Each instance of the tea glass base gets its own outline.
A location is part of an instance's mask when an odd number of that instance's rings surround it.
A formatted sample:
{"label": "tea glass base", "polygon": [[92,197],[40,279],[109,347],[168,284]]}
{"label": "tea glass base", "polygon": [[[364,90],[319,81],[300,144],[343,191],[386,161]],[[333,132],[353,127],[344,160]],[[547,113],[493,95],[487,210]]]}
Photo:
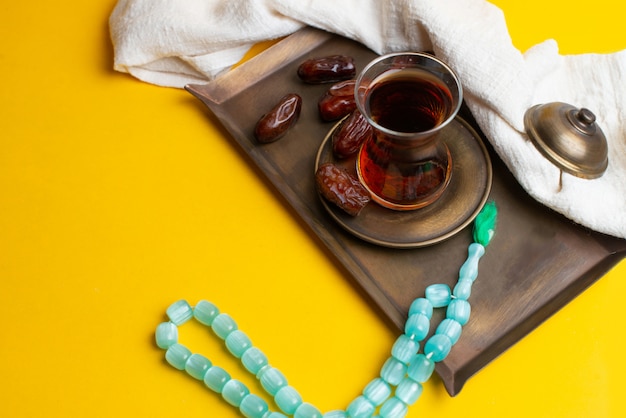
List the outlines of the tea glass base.
{"label": "tea glass base", "polygon": [[397,211],[409,211],[424,208],[436,202],[442,195],[444,193],[450,182],[453,164],[451,155],[448,147],[444,142],[443,146],[447,155],[447,161],[446,172],[444,176],[444,182],[435,190],[428,195],[410,202],[404,203],[395,202],[385,198],[372,190],[368,185],[364,179],[359,162],[359,158],[357,155],[356,168],[357,175],[361,183],[368,191],[373,201],[385,208]]}

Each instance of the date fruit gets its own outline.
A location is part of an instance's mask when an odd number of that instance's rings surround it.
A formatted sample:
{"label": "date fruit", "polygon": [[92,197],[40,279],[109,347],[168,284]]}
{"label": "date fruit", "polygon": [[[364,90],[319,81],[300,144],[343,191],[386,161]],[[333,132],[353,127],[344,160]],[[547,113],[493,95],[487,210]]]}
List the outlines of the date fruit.
{"label": "date fruit", "polygon": [[324,121],[334,121],[346,116],[356,109],[356,103],[354,95],[356,80],[345,80],[337,83],[331,86],[320,99],[318,103],[318,108],[320,116]]}
{"label": "date fruit", "polygon": [[309,59],[300,64],[297,71],[298,76],[303,82],[314,84],[327,83],[350,79],[355,77],[356,73],[356,68],[352,57],[343,55],[333,55],[329,56]]}
{"label": "date fruit", "polygon": [[359,149],[362,143],[373,134],[373,129],[361,112],[357,109],[352,112],[340,125],[332,134],[332,146],[334,154],[339,158],[347,158],[355,154]]}
{"label": "date fruit", "polygon": [[319,192],[324,198],[337,206],[351,216],[357,216],[371,199],[369,193],[361,183],[353,176],[345,170],[332,163],[325,163],[319,167],[315,174],[316,184]]}
{"label": "date fruit", "polygon": [[300,115],[302,103],[302,98],[296,94],[292,93],[283,96],[277,104],[267,113],[260,118],[255,127],[254,135],[258,142],[263,143],[268,143],[276,141],[285,135],[288,131],[297,121]]}

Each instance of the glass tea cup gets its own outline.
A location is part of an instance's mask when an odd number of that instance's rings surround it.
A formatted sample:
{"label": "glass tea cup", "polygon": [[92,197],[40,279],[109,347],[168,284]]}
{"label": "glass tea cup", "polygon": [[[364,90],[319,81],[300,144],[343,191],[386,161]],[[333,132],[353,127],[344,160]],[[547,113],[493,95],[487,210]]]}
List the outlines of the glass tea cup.
{"label": "glass tea cup", "polygon": [[379,57],[368,64],[356,79],[355,94],[357,107],[373,128],[374,134],[362,144],[357,160],[357,173],[361,182],[369,191],[373,200],[384,207],[396,210],[411,210],[422,208],[435,202],[443,193],[450,181],[452,166],[450,151],[440,135],[441,131],[458,114],[462,101],[462,87],[456,74],[443,62],[430,54],[422,53],[394,53]]}

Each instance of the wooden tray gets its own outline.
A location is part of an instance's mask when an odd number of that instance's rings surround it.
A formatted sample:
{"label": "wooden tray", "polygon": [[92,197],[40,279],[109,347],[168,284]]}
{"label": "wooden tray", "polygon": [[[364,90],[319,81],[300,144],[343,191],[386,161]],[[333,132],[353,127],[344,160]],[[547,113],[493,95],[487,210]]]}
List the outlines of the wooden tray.
{"label": "wooden tray", "polygon": [[[339,227],[324,209],[315,190],[313,173],[316,153],[332,124],[320,122],[316,103],[328,86],[306,85],[297,78],[296,68],[305,58],[337,54],[353,55],[359,70],[376,55],[358,43],[308,27],[292,35],[215,81],[205,85],[189,85],[187,90],[204,102],[221,121],[245,155],[319,242],[344,270],[363,290],[384,317],[401,331],[412,299],[422,296],[428,284],[444,282],[453,285],[458,277],[458,269],[465,259],[467,247],[471,240],[471,227],[467,228],[445,241],[429,247],[414,249],[384,248],[358,239]],[[472,316],[451,354],[435,368],[449,393],[455,396],[470,377],[575,297],[623,258],[626,252],[626,241],[595,233],[579,226],[539,204],[526,194],[489,146],[493,165],[493,181],[490,197],[498,204],[500,216],[496,235],[480,265],[480,272],[471,296]],[[303,97],[303,110],[298,124],[287,136],[272,144],[258,145],[252,137],[255,122],[285,94],[292,91]],[[470,120],[472,116],[465,112],[465,119]]]}

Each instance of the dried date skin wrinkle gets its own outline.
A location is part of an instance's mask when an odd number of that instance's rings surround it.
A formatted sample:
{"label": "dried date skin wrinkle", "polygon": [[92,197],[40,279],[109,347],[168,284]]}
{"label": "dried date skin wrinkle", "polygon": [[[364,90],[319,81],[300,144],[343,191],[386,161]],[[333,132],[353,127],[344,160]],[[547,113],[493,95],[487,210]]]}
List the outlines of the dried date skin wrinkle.
{"label": "dried date skin wrinkle", "polygon": [[268,143],[276,141],[285,135],[288,131],[297,121],[300,115],[302,103],[302,98],[296,94],[292,93],[283,96],[275,106],[267,113],[260,118],[255,127],[254,135],[258,142],[263,143]]}
{"label": "dried date skin wrinkle", "polygon": [[357,109],[352,112],[340,125],[333,133],[332,138],[333,153],[339,158],[347,158],[357,153],[363,142],[373,134],[373,129],[361,112]]}
{"label": "dried date skin wrinkle", "polygon": [[303,62],[298,68],[297,73],[300,79],[304,82],[314,84],[334,82],[354,78],[356,74],[356,68],[352,57],[343,55],[330,55],[332,56],[321,57],[309,59]]}
{"label": "dried date skin wrinkle", "polygon": [[318,103],[318,109],[321,119],[327,122],[340,119],[349,114],[356,109],[356,101],[354,96],[355,80],[344,80],[331,86],[320,99]]}
{"label": "dried date skin wrinkle", "polygon": [[332,163],[325,163],[318,168],[315,175],[317,188],[323,197],[340,208],[351,216],[357,216],[365,206],[369,203],[370,199],[369,193],[359,181],[345,170]]}

